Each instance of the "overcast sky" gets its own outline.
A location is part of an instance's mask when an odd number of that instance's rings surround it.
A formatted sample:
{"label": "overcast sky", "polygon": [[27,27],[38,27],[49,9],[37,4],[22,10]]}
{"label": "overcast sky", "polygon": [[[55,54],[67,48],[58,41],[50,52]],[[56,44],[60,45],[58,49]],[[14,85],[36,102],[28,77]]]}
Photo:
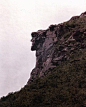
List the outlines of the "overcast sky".
{"label": "overcast sky", "polygon": [[73,16],[79,15],[86,10],[86,0],[0,0],[0,97],[4,95],[6,95],[10,92],[12,92],[21,89],[27,82],[30,76],[30,73],[33,68],[34,68],[36,59],[35,56],[35,52],[31,52],[30,50],[31,46],[30,38],[31,40],[31,32],[36,31],[40,29],[46,29],[51,24],[57,24],[68,20]]}

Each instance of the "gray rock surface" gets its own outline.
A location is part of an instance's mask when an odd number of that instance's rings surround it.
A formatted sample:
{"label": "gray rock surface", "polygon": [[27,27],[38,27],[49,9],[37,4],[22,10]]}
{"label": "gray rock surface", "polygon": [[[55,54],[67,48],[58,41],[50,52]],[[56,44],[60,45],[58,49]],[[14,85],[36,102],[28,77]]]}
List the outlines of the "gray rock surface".
{"label": "gray rock surface", "polygon": [[[72,29],[71,31],[73,32],[69,32],[70,29],[63,23],[63,24],[54,25],[48,26],[50,27],[46,30],[39,30],[36,32],[34,32],[30,35],[32,35],[32,45],[31,49],[32,51],[36,51],[36,65],[34,69],[32,70],[30,80],[29,78],[28,84],[38,77],[40,78],[46,75],[50,72],[50,70],[54,68],[60,64],[61,64],[62,61],[65,61],[70,59],[70,55],[74,53],[72,52],[78,47],[82,48],[81,49],[85,47],[86,45],[86,44],[83,43],[83,41],[86,35],[86,30],[84,29],[81,30],[83,31],[78,30],[78,29],[74,31]],[[84,13],[79,16],[72,17],[71,20],[76,20],[76,18],[80,18],[81,16],[85,16],[86,14],[86,12]],[[67,33],[68,31],[68,35]]]}

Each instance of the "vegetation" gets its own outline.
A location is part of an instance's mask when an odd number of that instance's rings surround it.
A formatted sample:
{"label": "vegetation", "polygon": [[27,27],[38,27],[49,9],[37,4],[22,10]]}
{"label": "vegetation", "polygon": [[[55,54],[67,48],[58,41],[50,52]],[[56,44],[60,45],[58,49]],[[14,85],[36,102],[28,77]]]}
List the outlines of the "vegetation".
{"label": "vegetation", "polygon": [[[70,61],[72,62],[67,61],[59,66],[52,70],[50,74],[49,74],[45,77],[41,79],[39,78],[37,78],[34,82],[29,85],[27,85],[18,92],[14,93],[10,93],[8,96],[4,97],[1,98],[0,103],[0,107],[85,107],[86,105],[86,50],[83,50],[83,57],[81,53],[78,54],[79,58],[81,58],[81,60],[79,61]],[[76,56],[77,52],[75,55]],[[73,58],[72,60],[74,60]]]}
{"label": "vegetation", "polygon": [[[82,48],[80,51],[81,45],[78,40],[78,47],[73,50],[72,50],[70,59],[68,61],[64,61],[59,65],[55,68],[51,70],[51,72],[49,71],[48,75],[42,78],[38,78],[31,83],[32,84],[27,85],[18,92],[13,93],[9,93],[9,95],[0,99],[0,107],[86,107],[86,47]],[[82,18],[77,17],[73,17],[72,19],[67,22],[63,23],[66,28],[68,27],[67,31],[65,34],[65,38],[68,38],[68,35],[73,33],[71,32],[77,29],[81,31],[82,29],[86,30],[86,26],[85,21],[86,23],[86,17],[80,17]],[[86,36],[84,40],[84,45],[86,45]]]}

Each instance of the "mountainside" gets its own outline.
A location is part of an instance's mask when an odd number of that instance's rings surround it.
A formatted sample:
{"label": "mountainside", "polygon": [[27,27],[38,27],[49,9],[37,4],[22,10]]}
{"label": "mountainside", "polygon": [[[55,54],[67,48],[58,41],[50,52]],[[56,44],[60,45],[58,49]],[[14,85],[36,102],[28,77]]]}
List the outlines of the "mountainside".
{"label": "mountainside", "polygon": [[[57,66],[62,62],[67,60],[71,60],[71,56],[74,54],[75,50],[78,50],[82,52],[82,51],[86,46],[85,39],[84,41],[86,34],[86,27],[85,23],[86,19],[86,13],[83,13],[79,16],[72,17],[68,22],[67,22],[57,25],[52,25],[46,30],[38,30],[38,32],[34,32],[30,35],[32,35],[32,45],[31,49],[32,51],[36,50],[36,66],[33,70],[31,74],[31,77],[28,83],[34,80],[35,78],[40,77],[40,78],[48,74],[49,72],[50,71]],[[80,60],[77,56],[75,59],[76,60]]]}
{"label": "mountainside", "polygon": [[0,107],[86,107],[86,11],[79,16],[76,16],[72,17],[69,21],[56,25],[52,25],[46,30],[39,30],[36,32],[34,32],[30,35],[32,35],[32,45],[31,49],[32,51],[36,50],[36,67],[32,70],[30,79],[28,81],[27,85],[18,92],[12,93],[11,92],[8,96],[0,98]]}

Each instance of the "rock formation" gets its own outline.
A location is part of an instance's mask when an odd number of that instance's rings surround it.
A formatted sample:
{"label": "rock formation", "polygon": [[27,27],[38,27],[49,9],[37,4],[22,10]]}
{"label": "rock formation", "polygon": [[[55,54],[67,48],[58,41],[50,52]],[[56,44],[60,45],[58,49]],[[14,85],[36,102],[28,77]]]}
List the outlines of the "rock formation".
{"label": "rock formation", "polygon": [[[36,32],[34,32],[30,35],[32,35],[32,45],[31,49],[32,51],[36,51],[36,65],[34,69],[32,70],[30,80],[29,78],[28,84],[38,77],[40,78],[46,75],[50,72],[50,70],[54,68],[59,64],[61,64],[62,61],[66,61],[70,59],[71,59],[71,55],[75,52],[75,50],[79,48],[80,51],[86,47],[86,43],[84,41],[86,38],[86,28],[79,29],[80,24],[83,24],[82,19],[81,21],[82,17],[85,17],[86,20],[86,12],[85,12],[83,13],[79,16],[75,16],[73,17],[67,22],[56,25],[52,25],[46,30],[39,30]],[[74,25],[74,21],[76,22]],[[78,60],[80,59],[76,59],[74,60]],[[79,20],[80,22],[77,21]],[[78,24],[76,23],[80,23]]]}
{"label": "rock formation", "polygon": [[56,25],[52,25],[46,30],[39,30],[36,32],[34,32],[30,35],[32,35],[32,45],[31,49],[32,51],[36,51],[36,65],[34,69],[32,70],[30,79],[29,79],[27,84],[19,91],[14,93],[10,93],[5,97],[3,96],[0,100],[0,107],[86,107],[86,11],[79,16],[76,16],[72,17],[69,21]]}

